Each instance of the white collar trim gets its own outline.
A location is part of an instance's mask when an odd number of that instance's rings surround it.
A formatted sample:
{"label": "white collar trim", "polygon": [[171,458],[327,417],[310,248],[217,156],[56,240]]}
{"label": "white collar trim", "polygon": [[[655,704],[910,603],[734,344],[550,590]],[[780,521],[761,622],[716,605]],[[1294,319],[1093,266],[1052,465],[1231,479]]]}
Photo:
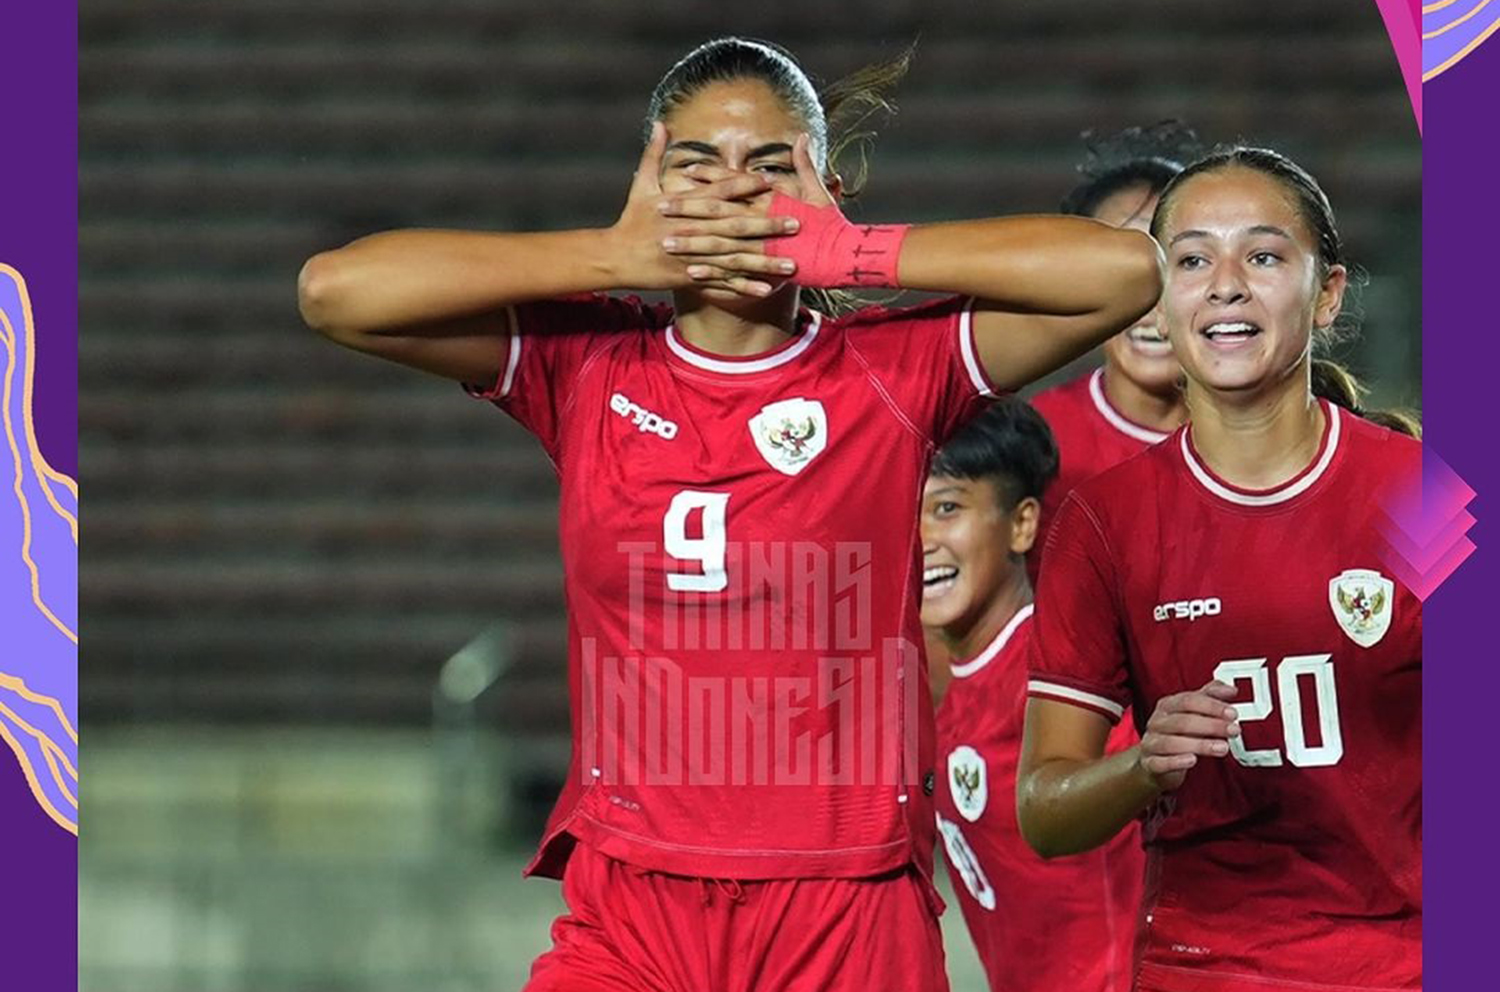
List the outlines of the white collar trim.
{"label": "white collar trim", "polygon": [[1089,381],[1089,393],[1098,411],[1110,425],[1131,438],[1150,444],[1156,444],[1168,438],[1169,434],[1151,430],[1133,423],[1120,414],[1109,402],[1103,390],[1103,368],[1094,370]]}
{"label": "white collar trim", "polygon": [[812,345],[819,331],[822,315],[816,311],[811,311],[811,318],[807,327],[799,339],[784,350],[763,358],[735,361],[716,359],[701,354],[689,348],[679,340],[674,324],[667,326],[665,337],[668,348],[680,359],[696,367],[715,372],[730,374],[748,374],[761,372],[778,367],[796,359]]}
{"label": "white collar trim", "polygon": [[1020,625],[1034,613],[1034,604],[1029,603],[1021,608],[981,653],[967,663],[951,665],[952,676],[959,678],[970,676],[982,669],[1002,651]]}
{"label": "white collar trim", "polygon": [[1258,507],[1278,504],[1292,499],[1308,489],[1325,473],[1337,450],[1341,433],[1341,410],[1335,403],[1325,403],[1324,409],[1329,421],[1326,444],[1321,454],[1310,471],[1283,487],[1262,493],[1250,494],[1235,491],[1218,482],[1195,458],[1188,440],[1189,430],[1184,430],[1181,435],[1181,449],[1188,468],[1201,485],[1220,498],[1239,505]]}

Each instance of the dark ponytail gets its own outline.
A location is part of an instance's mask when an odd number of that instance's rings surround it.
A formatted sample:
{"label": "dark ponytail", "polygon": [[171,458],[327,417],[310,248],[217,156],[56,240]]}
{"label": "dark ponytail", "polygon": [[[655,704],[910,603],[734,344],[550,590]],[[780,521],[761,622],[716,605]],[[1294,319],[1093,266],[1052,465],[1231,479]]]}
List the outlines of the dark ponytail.
{"label": "dark ponytail", "polygon": [[1416,415],[1405,410],[1364,410],[1360,403],[1368,391],[1349,370],[1333,360],[1315,357],[1311,362],[1311,390],[1313,395],[1335,404],[1358,416],[1394,431],[1417,439],[1421,439],[1421,424]]}
{"label": "dark ponytail", "polygon": [[[915,52],[915,42],[891,60],[867,65],[837,80],[821,90],[819,96],[825,116],[828,136],[828,171],[839,175],[842,181],[839,197],[842,201],[852,200],[861,193],[868,177],[868,156],[877,134],[876,126],[897,112],[892,96],[896,86],[908,71]],[[867,301],[859,295],[847,289],[807,289],[807,294],[814,309],[834,316],[855,311]]]}
{"label": "dark ponytail", "polygon": [[908,72],[915,50],[915,42],[892,59],[865,66],[839,79],[820,90],[819,96],[825,116],[828,136],[828,170],[841,175],[842,182],[841,197],[847,200],[860,195],[868,175],[868,152],[877,134],[876,125],[897,112],[892,97],[895,88]]}

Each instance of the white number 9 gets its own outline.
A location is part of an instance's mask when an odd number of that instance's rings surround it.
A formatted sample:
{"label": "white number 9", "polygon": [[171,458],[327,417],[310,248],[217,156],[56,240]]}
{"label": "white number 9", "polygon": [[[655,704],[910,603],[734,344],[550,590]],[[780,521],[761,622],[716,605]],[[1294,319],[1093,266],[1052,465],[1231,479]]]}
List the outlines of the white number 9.
{"label": "white number 9", "polygon": [[[664,517],[663,525],[665,550],[673,558],[701,563],[700,573],[668,573],[666,579],[668,588],[675,591],[718,592],[727,588],[728,582],[725,564],[727,539],[726,534],[727,503],[731,494],[684,490],[674,495]],[[701,537],[688,537],[687,532],[687,518],[694,509],[701,510]]]}

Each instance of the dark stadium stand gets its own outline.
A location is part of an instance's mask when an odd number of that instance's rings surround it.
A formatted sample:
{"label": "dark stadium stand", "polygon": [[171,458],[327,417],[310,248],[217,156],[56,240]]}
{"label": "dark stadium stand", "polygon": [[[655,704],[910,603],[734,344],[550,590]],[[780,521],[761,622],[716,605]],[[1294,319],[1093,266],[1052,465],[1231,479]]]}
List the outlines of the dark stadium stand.
{"label": "dark stadium stand", "polygon": [[552,470],[534,442],[504,416],[439,382],[340,351],[301,326],[295,307],[295,275],[306,256],[378,229],[408,225],[525,228],[603,225],[614,219],[638,152],[640,120],[651,85],[687,47],[731,29],[781,41],[825,81],[923,36],[898,118],[876,148],[864,216],[913,220],[1051,209],[1069,184],[1079,131],[1183,116],[1212,138],[1249,137],[1281,146],[1315,170],[1338,204],[1351,253],[1375,275],[1359,364],[1396,398],[1413,399],[1418,378],[1419,159],[1411,113],[1374,6],[1310,0],[1264,4],[1156,3],[1151,23],[1100,21],[1098,3],[980,4],[886,0],[830,6],[779,3],[734,19],[719,5],[678,0],[643,18],[633,3],[556,4],[547,0],[326,0],[312,9],[286,0],[95,0],[80,11],[80,458],[89,516],[80,591],[87,619],[82,703],[86,721],[428,722],[439,666],[494,619],[512,620],[519,638],[514,666],[479,711],[508,729],[562,734],[566,719],[565,637]]}

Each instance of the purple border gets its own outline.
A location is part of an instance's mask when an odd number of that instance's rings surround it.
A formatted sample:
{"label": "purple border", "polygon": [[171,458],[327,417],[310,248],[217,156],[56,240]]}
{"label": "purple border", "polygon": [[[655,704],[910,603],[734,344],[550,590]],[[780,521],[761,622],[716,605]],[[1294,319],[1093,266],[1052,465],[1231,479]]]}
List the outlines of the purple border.
{"label": "purple border", "polygon": [[[0,92],[12,95],[33,94],[31,101],[7,100],[7,152],[4,157],[4,212],[0,219],[0,261],[16,268],[27,282],[37,331],[34,407],[39,446],[54,469],[77,477],[77,100],[77,6],[63,3],[31,3],[7,13],[6,28],[14,40],[0,61]],[[10,144],[28,138],[27,145]]]}
{"label": "purple border", "polygon": [[[16,98],[7,101],[7,146],[3,161],[3,211],[0,215],[0,261],[17,268],[28,284],[37,333],[34,408],[38,443],[53,468],[77,477],[77,177],[76,154],[77,86],[76,5],[65,3],[13,4],[4,21],[10,43],[0,63],[0,92]],[[17,762],[7,752],[0,756],[0,852],[5,853],[5,925],[0,931],[4,987],[44,992],[77,988],[77,840],[52,822],[34,801]]]}
{"label": "purple border", "polygon": [[[1427,987],[1438,992],[1476,988],[1492,977],[1492,882],[1500,877],[1500,859],[1483,806],[1490,804],[1485,782],[1492,780],[1490,715],[1467,715],[1466,701],[1500,699],[1500,669],[1493,662],[1496,633],[1480,626],[1500,585],[1499,559],[1484,553],[1486,494],[1500,490],[1500,465],[1491,453],[1496,445],[1481,401],[1500,362],[1493,323],[1474,288],[1490,285],[1494,252],[1483,221],[1500,213],[1485,193],[1500,142],[1488,125],[1492,94],[1500,92],[1500,46],[1486,45],[1430,84],[1426,91],[1424,343],[1424,413],[1430,442],[1480,494],[1474,508],[1481,521],[1473,534],[1481,549],[1426,605],[1428,655],[1455,663],[1439,663],[1425,676],[1427,817]],[[6,211],[0,226],[0,260],[16,267],[28,281],[39,333],[36,381],[37,432],[42,449],[55,469],[77,475],[76,128],[76,5],[49,3],[18,5],[6,21],[17,43],[0,63],[0,92],[39,95],[30,103],[12,102],[13,135],[30,137],[29,145],[5,157]],[[27,906],[27,926],[6,926],[6,984],[41,991],[76,987],[76,976],[56,969],[76,956],[76,841],[40,816],[14,763],[0,762],[0,843],[8,854],[7,882],[13,897]],[[1457,802],[1472,810],[1463,817],[1443,814]],[[1472,336],[1474,344],[1458,345],[1458,335]]]}
{"label": "purple border", "polygon": [[1495,969],[1494,930],[1500,863],[1492,825],[1494,717],[1487,712],[1488,701],[1500,698],[1500,665],[1496,665],[1495,591],[1500,588],[1500,559],[1488,545],[1494,503],[1487,497],[1500,491],[1500,468],[1487,398],[1500,363],[1496,324],[1483,289],[1494,282],[1493,225],[1500,225],[1500,210],[1489,192],[1500,144],[1493,127],[1494,94],[1500,93],[1500,42],[1488,43],[1424,87],[1426,119],[1424,150],[1424,417],[1427,441],[1479,494],[1469,508],[1479,520],[1471,536],[1480,549],[1425,603],[1425,655],[1436,663],[1424,670],[1424,765],[1426,781],[1425,874],[1428,899],[1425,923],[1427,989],[1444,992],[1492,987]]}

